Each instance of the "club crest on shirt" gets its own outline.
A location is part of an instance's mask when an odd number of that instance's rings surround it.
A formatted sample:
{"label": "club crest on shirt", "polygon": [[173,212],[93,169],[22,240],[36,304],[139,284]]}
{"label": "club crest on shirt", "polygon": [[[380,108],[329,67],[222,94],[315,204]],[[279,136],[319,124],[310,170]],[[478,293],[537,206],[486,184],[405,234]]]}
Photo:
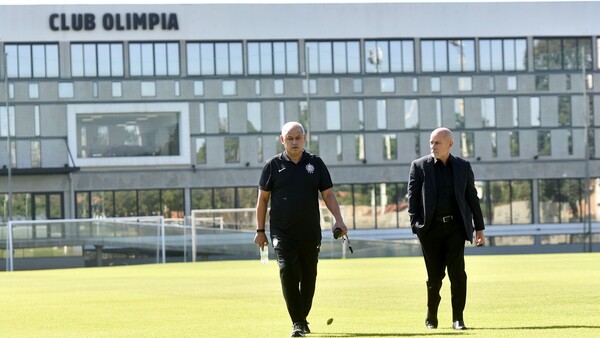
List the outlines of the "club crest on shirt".
{"label": "club crest on shirt", "polygon": [[305,168],[306,168],[307,172],[310,174],[314,173],[314,169],[315,169],[313,165],[309,163],[310,164],[307,164]]}

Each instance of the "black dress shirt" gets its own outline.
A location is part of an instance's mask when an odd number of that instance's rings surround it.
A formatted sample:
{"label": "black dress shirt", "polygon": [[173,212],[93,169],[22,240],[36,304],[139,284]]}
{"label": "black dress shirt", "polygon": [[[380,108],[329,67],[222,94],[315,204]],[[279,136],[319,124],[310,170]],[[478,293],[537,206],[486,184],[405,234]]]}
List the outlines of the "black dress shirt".
{"label": "black dress shirt", "polygon": [[450,157],[445,165],[441,160],[435,159],[434,171],[436,183],[436,198],[435,217],[436,219],[447,216],[452,216],[457,217],[458,206],[455,197],[453,173],[452,162],[452,157]]}

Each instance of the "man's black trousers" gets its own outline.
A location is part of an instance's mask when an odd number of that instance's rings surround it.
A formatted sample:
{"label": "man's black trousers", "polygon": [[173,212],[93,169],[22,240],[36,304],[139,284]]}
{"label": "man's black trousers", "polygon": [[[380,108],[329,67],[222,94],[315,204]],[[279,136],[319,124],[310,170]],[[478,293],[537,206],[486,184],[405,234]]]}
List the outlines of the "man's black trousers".
{"label": "man's black trousers", "polygon": [[428,278],[427,282],[428,308],[428,315],[437,318],[437,311],[441,299],[440,292],[442,281],[445,276],[445,270],[447,269],[451,285],[451,300],[453,312],[453,321],[459,320],[463,320],[463,313],[466,301],[467,285],[467,276],[465,270],[464,252],[466,237],[464,226],[460,223],[452,221],[448,223],[435,222],[425,234],[419,237],[421,244],[427,271]]}
{"label": "man's black trousers", "polygon": [[316,284],[318,256],[320,249],[320,241],[296,241],[278,238],[273,238],[272,241],[277,258],[280,272],[280,276],[283,294],[289,314],[293,323],[300,323],[305,322],[311,308]]}

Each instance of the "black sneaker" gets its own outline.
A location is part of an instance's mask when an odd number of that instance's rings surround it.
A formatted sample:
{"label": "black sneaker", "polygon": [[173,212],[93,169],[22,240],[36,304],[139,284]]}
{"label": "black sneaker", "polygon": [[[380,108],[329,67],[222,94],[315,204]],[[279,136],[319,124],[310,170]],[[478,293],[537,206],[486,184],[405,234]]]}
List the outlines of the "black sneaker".
{"label": "black sneaker", "polygon": [[309,323],[305,321],[303,324],[304,333],[306,334],[310,334],[311,332],[311,331],[308,325]]}
{"label": "black sneaker", "polygon": [[303,337],[305,336],[304,329],[305,325],[302,323],[294,323],[292,332],[291,333],[290,337]]}

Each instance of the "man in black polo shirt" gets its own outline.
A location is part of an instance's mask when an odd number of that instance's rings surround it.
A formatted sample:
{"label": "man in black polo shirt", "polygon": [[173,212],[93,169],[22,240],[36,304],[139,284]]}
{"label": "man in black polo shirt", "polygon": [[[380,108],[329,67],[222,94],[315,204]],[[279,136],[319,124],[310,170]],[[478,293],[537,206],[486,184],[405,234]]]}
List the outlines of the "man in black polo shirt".
{"label": "man in black polo shirt", "polygon": [[347,231],[333,189],[333,184],[327,168],[321,158],[303,150],[307,135],[299,122],[288,122],[282,128],[280,138],[285,150],[281,153],[266,161],[259,182],[259,192],[256,210],[257,224],[255,243],[262,248],[269,243],[265,233],[265,222],[269,200],[271,201],[270,220],[270,232],[279,267],[283,294],[293,325],[292,337],[301,337],[310,332],[306,318],[310,311],[315,290],[318,257],[321,241],[321,233],[318,192],[336,220],[333,230],[340,228],[345,235]]}
{"label": "man in black polo shirt", "polygon": [[408,186],[408,210],[412,231],[419,237],[427,271],[427,316],[425,322],[427,329],[435,329],[438,325],[437,313],[440,300],[440,291],[446,268],[451,284],[451,300],[453,312],[453,321],[452,325],[455,330],[467,330],[463,318],[463,311],[466,303],[467,277],[465,270],[464,249],[466,240],[473,241],[473,232],[476,231],[475,240],[478,246],[484,244],[484,222],[474,182],[474,175],[470,165],[466,160],[450,155],[450,149],[453,144],[452,132],[446,128],[438,128],[431,133],[430,142],[431,154],[411,162]]}

